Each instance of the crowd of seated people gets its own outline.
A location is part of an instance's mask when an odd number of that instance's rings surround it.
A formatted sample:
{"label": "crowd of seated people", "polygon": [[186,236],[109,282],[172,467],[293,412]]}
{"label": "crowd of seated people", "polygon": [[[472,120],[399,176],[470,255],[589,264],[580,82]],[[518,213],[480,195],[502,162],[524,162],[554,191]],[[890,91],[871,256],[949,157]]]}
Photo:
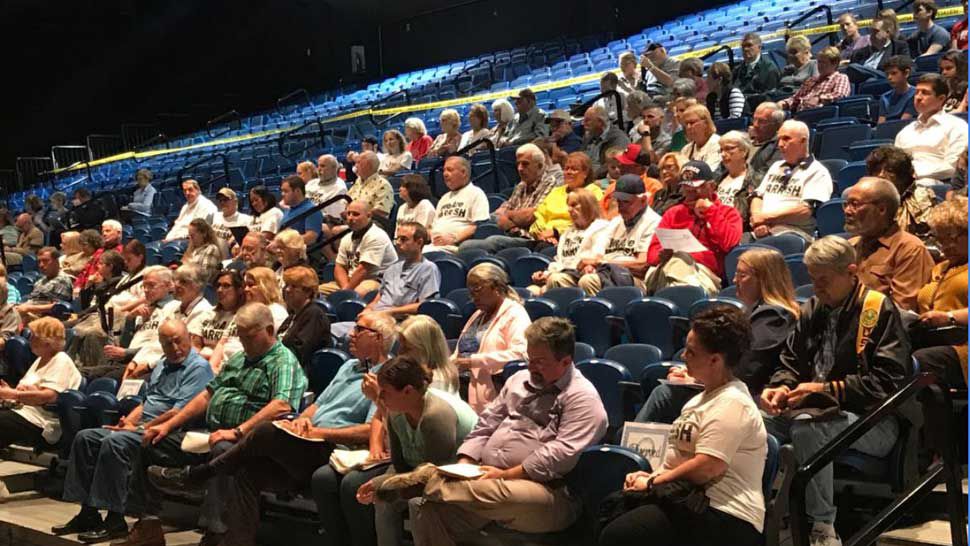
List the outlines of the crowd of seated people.
{"label": "crowd of seated people", "polygon": [[[911,356],[951,386],[966,386],[967,344],[935,339],[936,329],[967,326],[966,151],[966,58],[950,46],[966,48],[966,24],[952,36],[936,24],[933,0],[915,2],[916,34],[900,37],[894,17],[879,15],[864,32],[853,13],[841,17],[842,42],[814,53],[803,35],[786,41],[787,65],[779,71],[756,33],[743,35],[738,66],[700,61],[675,59],[661,43],[619,56],[619,74],[602,78],[601,89],[620,93],[622,102],[599,101],[579,116],[561,109],[546,115],[530,89],[471,109],[465,134],[457,110],[442,110],[438,135],[414,117],[347,155],[344,174],[333,154],[302,162],[277,185],[249,187],[246,199],[231,188],[212,188],[212,201],[196,180],[180,181],[185,201],[162,241],[184,247],[176,262],[149,266],[143,242],[123,239],[123,224],[102,214],[92,223],[70,222],[73,209],[90,221],[96,208],[79,189],[71,209],[32,201],[2,233],[6,260],[0,280],[0,345],[27,328],[35,361],[20,378],[6,361],[0,392],[0,446],[57,442],[59,420],[46,407],[63,391],[100,377],[144,380],[140,406],[106,428],[84,431],[73,439],[64,498],[81,505],[79,515],[53,532],[132,546],[162,544],[158,492],[196,488],[206,492],[200,520],[208,544],[255,545],[260,490],[310,491],[324,531],[334,543],[399,545],[406,511],[415,545],[453,545],[493,524],[521,532],[561,531],[576,521],[580,504],[563,483],[584,448],[609,439],[603,402],[573,362],[576,328],[565,318],[532,319],[499,254],[512,248],[552,258],[528,277],[528,292],[538,297],[556,288],[577,287],[590,297],[609,287],[637,287],[645,297],[676,286],[695,286],[712,298],[729,285],[745,310],[721,306],[695,315],[679,365],[645,402],[636,420],[673,423],[675,438],[656,471],[628,475],[624,489],[643,492],[675,482],[704,490],[711,503],[697,514],[647,502],[613,518],[603,529],[600,544],[637,544],[647,532],[664,544],[712,532],[734,544],[759,544],[766,509],[761,487],[767,433],[792,446],[801,462],[899,389],[911,374]],[[866,174],[837,193],[838,178],[813,152],[811,127],[793,116],[853,95],[853,86],[877,78],[889,83],[872,122],[906,121],[893,143],[872,150],[866,160]],[[470,307],[448,340],[442,324],[419,312],[422,302],[447,296],[438,257],[486,256],[463,271]],[[485,139],[515,156],[515,176],[503,201],[495,204],[476,181],[469,155],[454,152]],[[813,477],[806,504],[814,544],[835,546],[838,539],[831,467]],[[315,354],[332,346],[348,348],[350,357],[305,406]],[[899,434],[897,422],[886,418],[852,447],[877,458],[890,452]],[[140,169],[124,219],[150,214],[154,190],[151,173]],[[809,280],[796,288],[788,257],[770,246],[778,236],[797,239]],[[838,236],[817,233],[819,207],[840,197],[844,223]],[[429,466],[457,461],[482,465],[482,480],[448,480]],[[811,423],[799,417],[823,396],[835,401],[844,418]],[[323,300],[336,294],[362,303],[359,315],[334,322]],[[35,256],[38,274],[29,293],[18,293],[7,270],[23,271],[26,256]],[[187,430],[208,431],[209,455],[188,455],[178,448]],[[366,451],[369,465],[349,470],[328,462],[347,447]],[[939,73],[915,74],[914,56],[939,54]],[[437,164],[446,192],[438,197],[420,165]],[[717,123],[751,116],[749,129],[718,132]],[[506,363],[525,360],[529,371],[501,378]],[[799,305],[795,291],[807,283],[814,295]],[[61,304],[72,311],[63,323],[50,317]],[[499,229],[486,238],[476,234],[484,222]],[[333,265],[326,278],[317,250]],[[322,205],[344,193],[351,201]],[[130,530],[123,515],[139,518]]]}

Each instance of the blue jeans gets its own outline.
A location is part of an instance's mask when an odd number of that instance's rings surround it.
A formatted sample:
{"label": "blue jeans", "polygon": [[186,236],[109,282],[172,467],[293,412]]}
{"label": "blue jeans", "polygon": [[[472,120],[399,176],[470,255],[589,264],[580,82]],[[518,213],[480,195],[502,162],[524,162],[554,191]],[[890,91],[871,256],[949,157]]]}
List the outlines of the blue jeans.
{"label": "blue jeans", "polygon": [[80,503],[85,506],[123,514],[128,513],[129,507],[134,515],[141,515],[145,502],[145,484],[142,460],[141,433],[125,431],[112,431],[100,428],[81,430],[75,438],[72,446],[63,493],[64,500]]}
{"label": "blue jeans", "polygon": [[660,384],[655,387],[635,418],[635,422],[647,422],[672,424],[680,415],[683,407],[691,398],[699,394],[698,390],[685,387],[673,387],[667,384]]}
{"label": "blue jeans", "polygon": [[[805,462],[823,446],[859,419],[859,415],[843,412],[845,418],[819,422],[794,420],[781,416],[765,416],[765,423],[768,433],[773,435],[782,443],[790,443],[794,449],[796,459],[800,465]],[[836,517],[836,508],[834,502],[834,489],[833,466],[829,464],[816,474],[807,487],[805,500],[806,514],[815,523],[834,524]],[[879,422],[852,445],[852,449],[876,457],[885,457],[890,453],[898,437],[898,423],[895,418],[886,418]]]}

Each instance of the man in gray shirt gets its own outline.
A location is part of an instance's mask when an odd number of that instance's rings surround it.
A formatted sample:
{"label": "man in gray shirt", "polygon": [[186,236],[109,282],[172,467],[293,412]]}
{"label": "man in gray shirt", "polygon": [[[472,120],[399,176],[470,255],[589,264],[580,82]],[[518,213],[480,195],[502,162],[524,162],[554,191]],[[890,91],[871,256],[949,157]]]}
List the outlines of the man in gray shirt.
{"label": "man in gray shirt", "polygon": [[440,272],[434,263],[422,256],[422,248],[431,241],[427,230],[422,224],[415,222],[403,222],[397,226],[397,234],[395,239],[398,255],[401,259],[389,266],[383,275],[379,295],[373,299],[364,311],[376,311],[389,313],[399,320],[416,313],[421,302],[439,295],[441,277]]}
{"label": "man in gray shirt", "polygon": [[575,331],[568,319],[544,317],[530,325],[524,334],[528,343],[529,369],[511,376],[500,394],[482,413],[477,424],[458,450],[459,462],[480,465],[484,475],[475,480],[451,480],[436,471],[428,478],[423,496],[410,501],[412,532],[416,546],[452,546],[479,532],[493,521],[511,530],[533,533],[555,532],[565,529],[575,521],[581,510],[580,501],[568,492],[562,478],[574,468],[582,451],[599,440],[608,428],[606,412],[594,387],[573,365],[572,356],[575,343]]}
{"label": "man in gray shirt", "polygon": [[641,76],[640,88],[652,97],[669,95],[671,86],[679,71],[680,62],[669,55],[664,46],[658,43],[651,43],[641,56]]}
{"label": "man in gray shirt", "polygon": [[582,151],[588,155],[591,161],[594,178],[599,179],[605,177],[607,170],[605,158],[606,153],[610,148],[625,149],[630,142],[627,134],[611,123],[606,109],[599,105],[594,105],[585,112],[583,119],[584,134]]}
{"label": "man in gray shirt", "polygon": [[545,120],[545,113],[536,106],[537,99],[534,92],[530,89],[524,89],[514,98],[516,114],[499,146],[521,145],[540,137],[548,136],[549,130]]}

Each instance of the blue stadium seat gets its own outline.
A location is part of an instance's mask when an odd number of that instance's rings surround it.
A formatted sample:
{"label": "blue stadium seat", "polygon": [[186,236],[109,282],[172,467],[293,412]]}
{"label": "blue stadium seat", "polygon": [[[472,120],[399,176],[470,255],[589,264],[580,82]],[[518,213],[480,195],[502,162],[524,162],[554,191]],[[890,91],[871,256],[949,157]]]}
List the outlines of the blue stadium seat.
{"label": "blue stadium seat", "polygon": [[22,337],[18,336],[12,336],[6,342],[4,348],[4,358],[8,368],[8,374],[7,381],[12,385],[16,385],[32,364],[36,357],[32,353],[28,341]]}
{"label": "blue stadium seat", "polygon": [[804,301],[814,296],[814,286],[811,284],[805,284],[807,285],[796,286],[795,293],[796,299],[800,301]]}
{"label": "blue stadium seat", "polygon": [[685,285],[683,286],[674,286],[663,288],[655,293],[654,297],[668,300],[674,303],[681,312],[687,312],[693,303],[699,300],[706,298],[706,293],[701,287]]}
{"label": "blue stadium seat", "polygon": [[651,364],[642,369],[638,377],[640,382],[641,390],[644,400],[648,400],[654,388],[660,384],[659,381],[666,378],[671,367],[684,365],[680,362],[664,361]]}
{"label": "blue stadium seat", "polygon": [[353,290],[337,290],[330,294],[327,299],[334,308],[342,302],[346,300],[360,300],[360,296]]}
{"label": "blue stadium seat", "polygon": [[802,121],[811,126],[818,121],[839,116],[839,110],[837,106],[831,105],[800,111],[794,115],[795,119]]}
{"label": "blue stadium seat", "polygon": [[876,126],[872,138],[881,140],[884,139],[894,139],[900,130],[907,125],[913,122],[912,120],[895,120],[893,121],[887,121]]}
{"label": "blue stadium seat", "polygon": [[581,342],[576,342],[574,350],[573,361],[577,363],[589,359],[595,358],[595,351],[591,345]]}
{"label": "blue stadium seat", "polygon": [[466,284],[467,273],[465,264],[459,259],[450,257],[446,257],[433,261],[439,270],[441,277],[441,282],[439,292],[443,294],[448,294],[457,289],[464,288]]}
{"label": "blue stadium seat", "polygon": [[605,299],[613,304],[616,316],[622,316],[625,312],[627,306],[631,301],[635,301],[644,297],[642,290],[634,286],[612,286],[601,289],[596,295],[597,298]]}
{"label": "blue stadium seat", "polygon": [[306,369],[306,373],[309,384],[307,388],[318,397],[330,383],[342,365],[352,357],[339,349],[327,349],[321,349],[315,352],[309,364]]}
{"label": "blue stadium seat", "polygon": [[336,304],[334,308],[338,322],[355,322],[359,314],[363,311],[366,306],[364,301],[357,299],[346,299]]}
{"label": "blue stadium seat", "polygon": [[530,255],[531,251],[525,247],[514,247],[502,249],[495,254],[495,255],[510,264],[514,264],[516,260],[524,256]]}
{"label": "blue stadium seat", "polygon": [[793,234],[787,233],[774,235],[758,239],[758,244],[772,247],[777,249],[784,255],[804,252],[806,247],[806,242],[803,238]]}
{"label": "blue stadium seat", "polygon": [[672,301],[648,297],[628,303],[624,316],[630,340],[635,343],[648,344],[660,349],[662,358],[671,358],[676,349],[674,345],[673,330],[669,319],[681,313]]}
{"label": "blue stadium seat", "polygon": [[811,278],[808,273],[807,267],[804,263],[802,255],[790,255],[785,257],[785,261],[792,276],[792,279],[794,286],[800,286],[808,284],[811,284]]}
{"label": "blue stadium seat", "polygon": [[474,311],[475,307],[467,288],[460,288],[447,292],[446,299],[456,304],[461,311],[462,316],[465,321],[469,318]]}
{"label": "blue stadium seat", "polygon": [[484,239],[493,235],[505,235],[504,230],[494,223],[487,222],[478,225],[473,237],[475,239]]}
{"label": "blue stadium seat", "polygon": [[837,176],[832,178],[836,182],[835,197],[841,197],[844,191],[855,184],[859,179],[866,175],[866,165],[864,161],[858,161],[847,163],[839,172]]}
{"label": "blue stadium seat", "polygon": [[591,359],[578,363],[577,368],[594,386],[599,394],[607,413],[610,430],[614,433],[622,427],[624,421],[623,392],[619,381],[631,381],[632,377],[626,367],[614,361],[603,359]]}
{"label": "blue stadium seat", "polygon": [[871,134],[871,129],[866,125],[860,124],[829,128],[819,133],[816,138],[816,156],[821,159],[851,159],[846,147],[855,142],[870,138]]}
{"label": "blue stadium seat", "polygon": [[556,305],[564,317],[572,302],[583,299],[585,295],[584,291],[580,288],[576,287],[557,287],[548,289],[543,293],[542,297],[553,301]]}
{"label": "blue stadium seat", "polygon": [[820,161],[828,170],[832,179],[835,180],[837,177],[840,170],[845,167],[848,161],[844,159],[824,159]]}
{"label": "blue stadium seat", "polygon": [[[533,273],[546,270],[551,262],[549,258],[540,254],[526,254],[512,261],[512,266],[511,279],[514,286],[521,287],[525,287],[533,284],[532,279]],[[504,249],[507,250],[519,250],[517,249]]]}
{"label": "blue stadium seat", "polygon": [[528,362],[521,360],[517,360],[506,363],[501,373],[503,383],[506,381],[513,375],[528,368]]}
{"label": "blue stadium seat", "polygon": [[533,322],[543,317],[553,317],[561,315],[559,308],[553,301],[546,298],[538,297],[526,299],[523,304]]}
{"label": "blue stadium seat", "polygon": [[426,315],[434,319],[442,329],[446,339],[454,339],[458,337],[464,324],[464,319],[460,308],[453,302],[446,299],[441,299],[433,298],[423,301],[418,308],[418,314]]}
{"label": "blue stadium seat", "polygon": [[625,366],[633,377],[639,377],[643,369],[647,366],[662,361],[662,355],[661,350],[653,345],[636,343],[626,343],[609,348],[604,355],[604,359],[615,361]]}
{"label": "blue stadium seat", "polygon": [[613,329],[603,326],[609,323],[608,317],[615,316],[614,306],[608,301],[595,297],[575,301],[568,306],[567,315],[576,328],[576,339],[592,346],[597,355],[602,355],[613,343]]}
{"label": "blue stadium seat", "polygon": [[832,235],[844,232],[844,212],[842,206],[842,198],[837,198],[829,201],[818,207],[816,214],[817,229],[819,236]]}

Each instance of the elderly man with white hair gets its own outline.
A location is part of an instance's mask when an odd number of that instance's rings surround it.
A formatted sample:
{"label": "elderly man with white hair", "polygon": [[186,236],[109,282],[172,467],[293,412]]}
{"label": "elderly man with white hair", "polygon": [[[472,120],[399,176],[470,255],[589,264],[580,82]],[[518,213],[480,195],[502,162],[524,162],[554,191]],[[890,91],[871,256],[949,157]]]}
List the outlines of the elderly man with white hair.
{"label": "elderly man with white hair", "polygon": [[203,195],[198,182],[193,179],[188,179],[181,182],[181,187],[187,202],[181,209],[168,234],[164,237],[163,242],[188,238],[188,227],[192,220],[200,218],[211,224],[219,208]]}
{"label": "elderly man with white hair", "polygon": [[843,197],[846,230],[856,236],[849,240],[855,248],[858,256],[858,274],[861,281],[868,287],[891,297],[900,308],[918,312],[917,296],[921,288],[930,281],[934,262],[928,250],[919,238],[901,229],[895,218],[900,205],[900,196],[895,186],[888,180],[876,177],[863,177],[853,186],[845,190]]}
{"label": "elderly man with white hair", "polygon": [[594,105],[585,112],[582,123],[584,128],[583,144],[581,150],[588,155],[591,161],[594,179],[603,178],[607,173],[605,153],[611,148],[624,149],[630,142],[626,133],[610,122],[608,112],[602,106]]}
{"label": "elderly man with white hair", "polygon": [[353,201],[360,201],[368,205],[372,210],[374,214],[385,218],[389,217],[394,205],[394,190],[388,181],[379,174],[380,160],[376,152],[368,151],[358,155],[356,166],[359,179],[347,192]]}
{"label": "elderly man with white hair", "polygon": [[755,109],[748,132],[755,149],[748,157],[748,163],[753,175],[753,179],[760,183],[768,169],[776,162],[782,158],[781,152],[778,146],[778,132],[786,118],[786,112],[775,102],[763,102]]}
{"label": "elderly man with white hair", "polygon": [[833,183],[828,169],[813,157],[808,151],[809,129],[805,123],[789,119],[778,130],[778,145],[783,158],[771,166],[757,189],[751,203],[750,222],[755,239],[789,231],[811,242],[815,226],[814,210],[817,205],[830,199],[833,191]]}
{"label": "elderly man with white hair", "polygon": [[443,178],[449,190],[439,201],[436,207],[435,218],[430,229],[431,245],[426,246],[424,252],[437,251],[456,252],[461,244],[474,236],[478,223],[489,219],[489,209],[487,196],[480,188],[471,183],[471,164],[465,157],[453,156],[444,161]]}
{"label": "elderly man with white hair", "polygon": [[506,248],[528,246],[532,241],[529,235],[529,230],[535,219],[535,210],[553,188],[559,185],[551,170],[545,169],[546,159],[542,149],[531,143],[520,146],[516,151],[516,166],[521,180],[509,198],[491,216],[501,228],[505,230],[506,235],[496,235],[483,239],[469,239],[461,244],[461,249],[483,249],[492,254]]}

